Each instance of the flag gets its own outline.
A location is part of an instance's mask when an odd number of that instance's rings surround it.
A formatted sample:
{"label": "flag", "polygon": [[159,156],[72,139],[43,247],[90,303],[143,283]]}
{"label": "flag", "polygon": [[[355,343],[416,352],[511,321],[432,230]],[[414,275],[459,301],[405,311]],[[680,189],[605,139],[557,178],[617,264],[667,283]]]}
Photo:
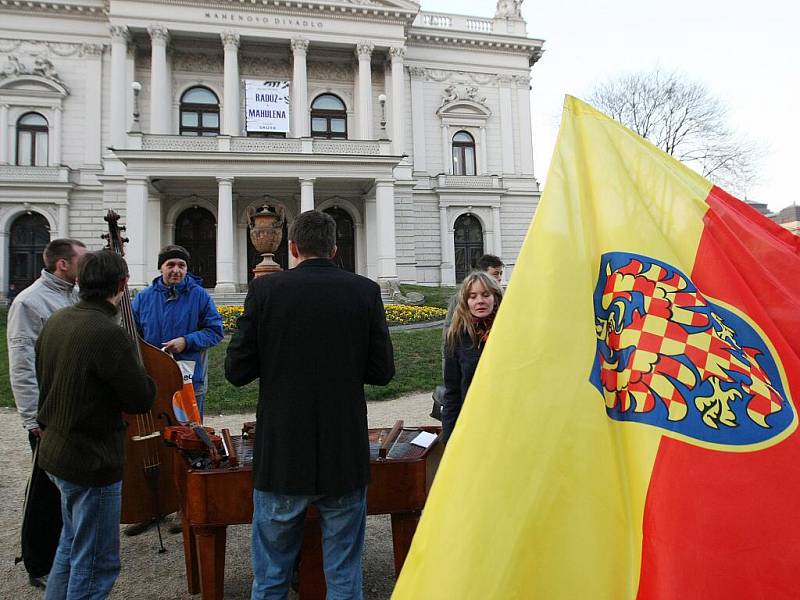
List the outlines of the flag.
{"label": "flag", "polygon": [[394,600],[486,599],[771,599],[800,597],[800,466],[795,400],[800,392],[800,264],[798,239],[622,126],[578,100],[568,96],[546,188],[433,487],[394,594]]}

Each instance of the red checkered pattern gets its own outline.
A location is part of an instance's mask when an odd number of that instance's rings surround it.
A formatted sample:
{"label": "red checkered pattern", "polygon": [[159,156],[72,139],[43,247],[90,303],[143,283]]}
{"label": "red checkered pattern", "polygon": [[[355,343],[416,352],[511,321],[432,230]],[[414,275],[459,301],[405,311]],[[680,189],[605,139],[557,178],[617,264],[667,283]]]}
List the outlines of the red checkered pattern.
{"label": "red checkered pattern", "polygon": [[[614,302],[621,302],[621,314],[630,309],[632,298],[644,297],[645,314],[634,314],[631,322],[618,332],[609,327],[606,343],[617,355],[624,349],[633,348],[623,368],[601,361],[601,380],[606,391],[606,404],[624,411],[633,408],[637,413],[653,410],[657,397],[666,405],[671,419],[682,419],[687,413],[687,401],[674,385],[677,380],[692,390],[709,378],[715,377],[724,382],[732,383],[731,372],[741,373],[751,381],[741,387],[752,396],[748,405],[748,413],[756,422],[766,427],[765,417],[780,410],[783,401],[756,360],[754,351],[745,348],[743,360],[736,355],[737,348],[717,335],[707,313],[693,310],[707,308],[708,303],[699,292],[687,292],[688,283],[678,274],[654,265],[644,272],[641,261],[633,260],[608,277],[602,300],[604,308],[608,309]],[[676,358],[686,356],[697,369],[697,375]]]}

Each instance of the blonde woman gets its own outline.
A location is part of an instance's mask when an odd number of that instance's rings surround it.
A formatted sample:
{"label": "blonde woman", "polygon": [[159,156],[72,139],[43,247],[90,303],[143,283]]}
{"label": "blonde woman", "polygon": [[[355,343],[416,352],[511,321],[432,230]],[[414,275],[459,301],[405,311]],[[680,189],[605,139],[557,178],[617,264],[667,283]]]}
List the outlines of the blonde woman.
{"label": "blonde woman", "polygon": [[496,279],[484,272],[475,271],[469,274],[464,280],[458,294],[458,301],[455,308],[453,318],[445,333],[444,381],[445,391],[442,406],[442,430],[444,442],[448,440],[455,426],[480,357],[491,330],[494,318],[502,300],[502,289]]}

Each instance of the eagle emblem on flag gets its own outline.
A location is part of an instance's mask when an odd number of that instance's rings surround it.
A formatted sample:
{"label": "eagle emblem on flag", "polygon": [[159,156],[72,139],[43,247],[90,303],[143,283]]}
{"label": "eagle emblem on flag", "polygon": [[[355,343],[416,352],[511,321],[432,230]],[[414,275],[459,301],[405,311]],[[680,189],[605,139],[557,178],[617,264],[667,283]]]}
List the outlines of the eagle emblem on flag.
{"label": "eagle emblem on flag", "polygon": [[794,419],[794,411],[785,391],[778,363],[765,338],[747,318],[704,296],[683,272],[661,261],[636,254],[616,252],[603,255],[594,300],[597,349],[590,380],[603,396],[608,416],[616,420],[646,423],[701,441],[729,445],[755,444],[774,438],[790,426]]}

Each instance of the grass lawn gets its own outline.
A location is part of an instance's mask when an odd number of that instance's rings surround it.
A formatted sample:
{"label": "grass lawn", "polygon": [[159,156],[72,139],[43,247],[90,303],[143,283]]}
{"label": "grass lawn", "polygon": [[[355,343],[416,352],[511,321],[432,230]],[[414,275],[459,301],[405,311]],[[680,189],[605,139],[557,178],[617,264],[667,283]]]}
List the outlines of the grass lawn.
{"label": "grass lawn", "polygon": [[415,285],[408,285],[404,284],[400,286],[402,293],[413,292],[417,292],[425,295],[424,305],[437,307],[447,309],[450,298],[455,292],[457,288],[453,287],[434,287]]}
{"label": "grass lawn", "polygon": [[[442,333],[441,328],[409,330],[391,333],[394,348],[396,372],[394,379],[386,387],[366,386],[365,390],[367,400],[383,400],[418,391],[431,391],[441,381],[441,345]],[[228,342],[224,342],[211,350],[209,365],[209,390],[206,400],[206,413],[219,412],[231,413],[253,411],[257,403],[258,381],[238,389],[224,380],[224,359]]]}
{"label": "grass lawn", "polygon": [[[432,391],[441,378],[441,328],[392,332],[395,355],[396,375],[392,382],[386,387],[366,386],[367,400],[379,400],[417,391]],[[241,412],[254,410],[257,402],[257,383],[237,389],[224,380],[223,365],[227,341],[211,350],[209,372],[209,392],[206,400],[207,412]],[[0,306],[0,406],[14,407],[8,375],[8,363],[6,339],[6,323],[7,309]],[[424,290],[436,290],[439,288],[420,288]]]}

